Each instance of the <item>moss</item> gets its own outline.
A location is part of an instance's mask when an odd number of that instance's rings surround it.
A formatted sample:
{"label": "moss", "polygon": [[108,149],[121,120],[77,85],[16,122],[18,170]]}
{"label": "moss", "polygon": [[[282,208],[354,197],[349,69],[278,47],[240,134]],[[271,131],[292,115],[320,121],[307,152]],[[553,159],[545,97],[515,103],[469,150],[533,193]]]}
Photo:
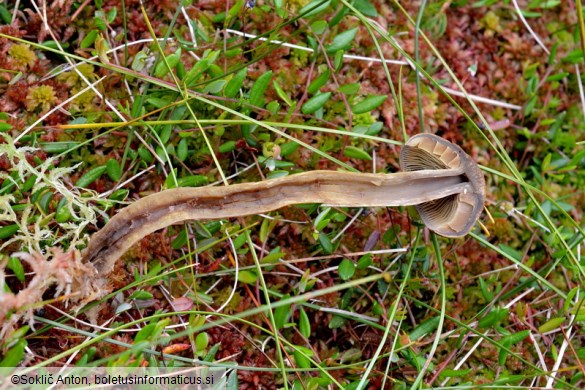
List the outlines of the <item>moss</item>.
{"label": "moss", "polygon": [[486,29],[486,36],[493,36],[497,32],[501,32],[502,28],[500,24],[500,18],[493,11],[489,11],[485,16],[480,22],[482,26]]}
{"label": "moss", "polygon": [[27,44],[15,44],[10,47],[8,51],[12,64],[19,70],[25,70],[32,67],[36,63],[37,57]]}
{"label": "moss", "polygon": [[[95,109],[93,104],[95,99],[95,94],[90,90],[81,94],[74,99],[71,103],[71,107],[75,109],[79,109],[81,111],[91,111]],[[77,93],[78,91],[76,90],[72,93]]]}
{"label": "moss", "polygon": [[35,86],[30,88],[27,95],[26,100],[27,109],[30,111],[36,110],[39,107],[41,107],[42,111],[48,111],[52,105],[56,104],[57,98],[55,92],[51,86],[45,85]]}
{"label": "moss", "polygon": [[357,114],[353,116],[353,122],[354,126],[362,125],[367,126],[373,125],[372,124],[376,121],[374,117],[372,116],[371,112],[365,112],[367,113]]}
{"label": "moss", "polygon": [[[58,80],[64,82],[70,87],[75,87],[73,86],[81,87],[85,87],[85,84],[76,71],[68,71],[64,72],[57,77]],[[93,81],[97,78],[97,76],[94,71],[94,67],[89,64],[83,63],[77,66],[77,71],[87,78],[88,80]]]}

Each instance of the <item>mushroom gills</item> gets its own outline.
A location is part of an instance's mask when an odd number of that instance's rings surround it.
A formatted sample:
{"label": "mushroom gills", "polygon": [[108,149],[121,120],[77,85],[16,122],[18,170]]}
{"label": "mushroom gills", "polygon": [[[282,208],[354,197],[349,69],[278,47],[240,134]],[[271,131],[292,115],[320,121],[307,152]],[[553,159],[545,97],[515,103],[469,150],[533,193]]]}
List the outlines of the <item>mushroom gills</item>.
{"label": "mushroom gills", "polygon": [[[475,177],[471,177],[466,173],[465,164],[469,164],[470,157],[457,146],[436,136],[429,134],[420,134],[410,139],[401,152],[400,161],[403,171],[436,170],[449,169],[459,173],[460,183],[465,183],[465,190],[461,193],[448,195],[442,198],[423,203],[415,206],[425,225],[439,234],[449,237],[458,237],[467,233],[474,225],[483,207],[483,195],[477,193],[476,184],[473,183]],[[483,174],[473,171],[472,175],[478,176],[483,181]],[[483,183],[479,187],[483,189]]]}

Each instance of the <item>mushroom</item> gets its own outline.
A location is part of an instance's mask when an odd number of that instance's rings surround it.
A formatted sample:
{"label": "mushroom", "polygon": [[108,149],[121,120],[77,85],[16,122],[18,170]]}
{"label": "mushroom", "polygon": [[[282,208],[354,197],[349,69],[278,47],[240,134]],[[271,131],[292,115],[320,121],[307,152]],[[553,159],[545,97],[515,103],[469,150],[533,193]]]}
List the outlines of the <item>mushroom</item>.
{"label": "mushroom", "polygon": [[485,197],[485,182],[483,174],[476,163],[458,146],[440,137],[430,134],[420,134],[411,138],[404,146],[400,155],[400,164],[402,171],[411,172],[427,170],[444,170],[451,171],[465,183],[461,192],[415,205],[420,217],[428,228],[445,237],[459,237],[467,234],[477,221],[483,208]]}
{"label": "mushroom", "polygon": [[108,274],[113,268],[115,263],[131,246],[150,233],[173,224],[191,220],[221,219],[269,212],[290,205],[306,203],[321,203],[333,206],[348,207],[371,207],[415,205],[424,223],[433,231],[447,237],[459,237],[468,233],[479,217],[484,204],[485,186],[483,175],[474,161],[459,147],[437,136],[430,134],[421,134],[411,138],[402,149],[400,162],[403,172],[388,174],[374,174],[331,171],[312,171],[254,183],[244,183],[221,187],[175,188],[147,196],[122,209],[101,230],[94,234],[82,255],[87,262],[91,262],[100,274]]}

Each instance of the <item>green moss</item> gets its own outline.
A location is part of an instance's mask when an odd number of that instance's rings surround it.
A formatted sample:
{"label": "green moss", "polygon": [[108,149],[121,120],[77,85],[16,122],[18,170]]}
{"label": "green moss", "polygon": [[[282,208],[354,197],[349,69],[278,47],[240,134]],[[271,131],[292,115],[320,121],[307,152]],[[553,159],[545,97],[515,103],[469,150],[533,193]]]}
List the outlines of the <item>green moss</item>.
{"label": "green moss", "polygon": [[[76,71],[68,71],[60,74],[57,78],[60,81],[66,83],[70,88],[75,86],[80,87],[85,87],[85,84],[79,75]],[[94,81],[98,76],[94,73],[94,67],[89,64],[83,63],[77,66],[77,71],[90,81]]]}
{"label": "green moss", "polygon": [[9,56],[11,60],[12,64],[14,64],[17,69],[24,70],[30,68],[36,63],[37,57],[28,45],[22,44],[15,44],[10,47],[8,51]]}
{"label": "green moss", "polygon": [[362,125],[366,126],[370,126],[371,125],[376,121],[374,117],[372,116],[370,112],[365,112],[367,113],[357,114],[353,116],[353,122],[354,126]]}
{"label": "green moss", "polygon": [[26,100],[27,109],[30,111],[33,111],[40,107],[42,111],[48,111],[52,105],[56,104],[57,98],[54,91],[52,87],[47,85],[42,85],[40,86],[35,86],[30,88],[27,95]]}
{"label": "green moss", "polygon": [[289,11],[296,12],[303,8],[305,6],[310,3],[310,0],[290,0],[286,2],[286,7]]}
{"label": "green moss", "polygon": [[497,32],[502,32],[502,27],[500,24],[500,18],[493,11],[489,11],[485,16],[485,17],[481,19],[480,23],[483,28],[485,28],[487,36],[493,36]]}

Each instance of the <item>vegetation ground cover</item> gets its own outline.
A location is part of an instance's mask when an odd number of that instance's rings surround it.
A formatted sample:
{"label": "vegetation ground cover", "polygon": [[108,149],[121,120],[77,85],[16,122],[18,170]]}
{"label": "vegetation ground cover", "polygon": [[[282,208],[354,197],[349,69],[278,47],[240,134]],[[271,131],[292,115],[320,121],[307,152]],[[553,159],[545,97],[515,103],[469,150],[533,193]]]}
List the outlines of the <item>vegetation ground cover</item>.
{"label": "vegetation ground cover", "polygon": [[[373,388],[514,386],[520,388],[583,388],[583,284],[584,276],[582,215],[585,203],[583,57],[585,29],[580,1],[380,1],[376,0],[220,1],[60,1],[19,1],[0,4],[0,366],[82,365],[207,365],[236,367],[239,388]],[[120,261],[108,281],[109,295],[94,295],[74,283],[84,270],[76,255],[115,212],[136,199],[169,188],[255,182],[315,169],[397,172],[399,148],[409,136],[430,131],[460,145],[483,167],[489,192],[482,224],[464,239],[445,239],[428,232],[409,208],[346,209],[315,205],[285,208],[271,214],[173,226],[145,238]]]}

